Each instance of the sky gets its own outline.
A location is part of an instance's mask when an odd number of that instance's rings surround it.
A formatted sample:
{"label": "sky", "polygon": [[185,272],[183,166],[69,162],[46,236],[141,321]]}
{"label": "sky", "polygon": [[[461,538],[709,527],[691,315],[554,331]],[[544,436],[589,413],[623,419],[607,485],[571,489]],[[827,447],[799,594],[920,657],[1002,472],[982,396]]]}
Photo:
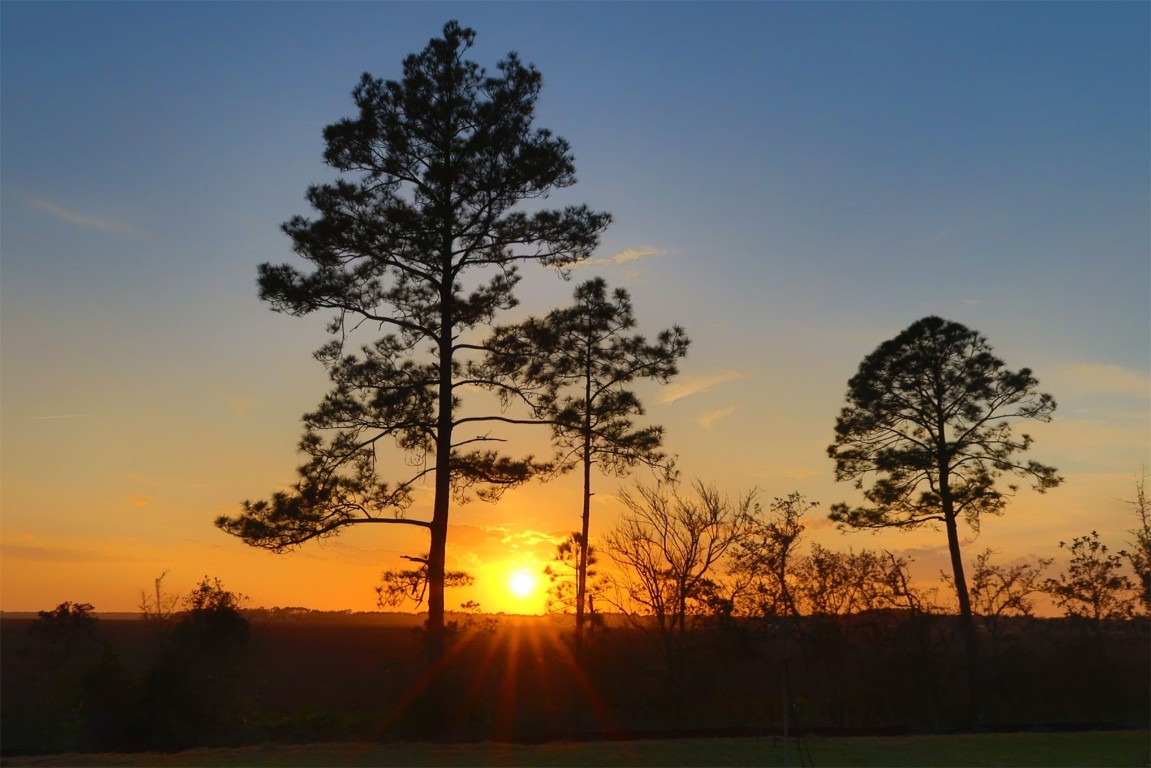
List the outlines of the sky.
{"label": "sky", "polygon": [[[633,2],[471,3],[42,3],[6,1],[0,15],[0,610],[44,610],[66,600],[92,603],[98,611],[132,611],[158,575],[176,593],[214,576],[258,605],[372,611],[380,572],[425,547],[420,530],[349,531],[280,556],[256,550],[214,528],[213,519],[294,482],[301,417],[327,392],[326,374],[310,353],[325,341],[325,318],[279,316],[256,298],[257,264],[294,262],[281,222],[307,211],[306,186],[335,179],[321,159],[323,126],[354,113],[350,93],[362,72],[398,79],[402,57],[419,50],[452,18],[478,31],[470,58],[489,68],[513,49],[545,78],[536,121],[571,142],[580,183],[553,196],[554,204],[584,203],[615,216],[595,256],[566,282],[543,270],[526,270],[513,320],[565,304],[579,281],[597,275],[630,292],[642,333],[682,324],[693,342],[674,383],[637,390],[684,473],[734,496],[754,488],[765,503],[796,490],[823,506],[858,498],[849,483],[836,483],[827,450],[849,378],[874,348],[923,316],[938,315],[980,331],[1010,368],[1029,367],[1059,405],[1052,423],[1027,427],[1036,440],[1029,457],[1060,469],[1065,485],[1043,495],[1025,490],[963,543],[968,561],[990,546],[1002,563],[1062,555],[1058,543],[1095,530],[1115,550],[1129,538],[1136,481],[1151,464],[1151,102],[1150,5],[1138,2],[934,3]],[[504,586],[512,569],[542,570],[561,537],[579,526],[578,477],[572,476],[452,510],[448,565],[473,572],[477,586],[449,597],[508,612],[538,612],[542,597],[515,598]],[[809,517],[807,540],[837,549],[884,548],[912,559],[917,579],[935,583],[948,560],[942,531],[843,533],[818,513]],[[596,479],[591,536],[605,535],[621,511],[615,493],[639,477]],[[509,448],[541,451],[547,437],[526,427]]]}

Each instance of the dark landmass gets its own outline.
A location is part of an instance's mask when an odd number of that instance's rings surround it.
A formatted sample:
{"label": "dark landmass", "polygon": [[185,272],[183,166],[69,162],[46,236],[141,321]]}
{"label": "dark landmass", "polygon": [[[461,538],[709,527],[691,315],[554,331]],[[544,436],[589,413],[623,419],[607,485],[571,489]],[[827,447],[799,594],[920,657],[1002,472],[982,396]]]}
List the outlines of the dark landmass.
{"label": "dark landmass", "polygon": [[[773,622],[736,620],[706,623],[686,634],[672,656],[652,627],[636,628],[619,616],[592,634],[581,661],[572,644],[570,618],[456,615],[442,680],[450,696],[434,717],[442,740],[522,742],[803,733],[829,735],[944,733],[965,729],[961,704],[952,693],[962,687],[962,649],[954,617],[879,613]],[[202,722],[202,728],[162,734],[180,747],[253,743],[420,739],[429,714],[419,710],[420,694],[428,685],[420,614],[331,612],[250,610],[247,634],[232,652],[187,661],[196,670],[179,705],[179,723]],[[0,696],[5,754],[95,749],[155,748],[159,737],[148,698],[175,651],[169,630],[155,622],[102,615],[96,623],[98,643],[67,648],[48,644],[30,630],[35,620],[0,616]],[[1151,702],[1151,635],[1146,621],[1114,622],[1096,631],[1065,619],[1013,619],[1002,622],[995,637],[984,637],[988,701],[979,728],[989,731],[1147,728]]]}

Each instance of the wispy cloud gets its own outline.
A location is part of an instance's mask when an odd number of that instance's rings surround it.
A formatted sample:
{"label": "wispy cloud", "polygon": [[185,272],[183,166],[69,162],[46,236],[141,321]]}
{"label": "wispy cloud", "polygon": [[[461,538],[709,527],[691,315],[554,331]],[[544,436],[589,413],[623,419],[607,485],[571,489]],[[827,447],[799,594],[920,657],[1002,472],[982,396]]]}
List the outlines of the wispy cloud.
{"label": "wispy cloud", "polygon": [[718,409],[704,414],[697,418],[697,424],[704,429],[708,429],[716,422],[731,415],[737,410],[737,406],[729,406],[724,408]]}
{"label": "wispy cloud", "polygon": [[139,559],[119,553],[106,553],[97,551],[93,549],[76,549],[61,547],[47,547],[31,545],[13,545],[5,544],[0,549],[0,555],[7,560],[19,560],[63,564],[82,564],[119,562]]}
{"label": "wispy cloud", "polygon": [[69,419],[80,418],[85,414],[62,414],[58,415],[41,415],[30,417],[35,420],[48,420]]}
{"label": "wispy cloud", "polygon": [[520,545],[533,546],[542,542],[550,545],[559,543],[564,537],[551,533],[529,529],[518,530],[513,532],[508,526],[500,525],[481,525],[476,527],[486,539],[497,541],[500,545],[510,545],[514,547]]}
{"label": "wispy cloud", "polygon": [[500,539],[500,544],[507,544],[517,548],[518,545],[533,546],[542,543],[553,545],[563,540],[549,533],[532,530],[525,530],[518,532],[506,535]]}
{"label": "wispy cloud", "polygon": [[550,532],[532,529],[518,530],[520,524],[450,525],[450,535],[454,543],[452,556],[469,568],[476,568],[486,564],[506,562],[510,558],[528,557],[547,558],[554,550],[555,546],[566,538],[566,534],[558,531]]}
{"label": "wispy cloud", "polygon": [[705,392],[727,383],[744,379],[748,377],[745,373],[729,369],[725,369],[713,373],[681,379],[664,387],[658,401],[663,404],[670,404],[682,399]]}
{"label": "wispy cloud", "polygon": [[220,396],[224,404],[233,415],[238,416],[243,416],[248,414],[255,410],[258,406],[259,402],[256,398],[240,393],[222,393]]}
{"label": "wispy cloud", "polygon": [[1059,379],[1060,383],[1078,390],[1104,394],[1133,395],[1146,398],[1151,392],[1151,380],[1145,372],[1131,370],[1115,364],[1078,364],[1061,369],[1054,375]]}
{"label": "wispy cloud", "polygon": [[664,254],[664,250],[653,247],[637,247],[623,250],[607,257],[592,258],[581,262],[579,266],[603,266],[618,265]]}
{"label": "wispy cloud", "polygon": [[800,480],[807,480],[827,474],[826,468],[817,468],[809,465],[787,464],[780,464],[767,466],[754,474],[755,478],[773,481],[770,485],[779,480],[793,481]]}
{"label": "wispy cloud", "polygon": [[34,207],[48,213],[61,220],[74,226],[116,234],[129,235],[140,234],[137,230],[123,223],[108,219],[92,216],[75,211],[41,198],[30,198],[29,203]]}
{"label": "wispy cloud", "polygon": [[134,473],[120,472],[119,476],[135,484],[150,488],[186,490],[199,490],[206,487],[204,483],[178,477],[145,475]]}

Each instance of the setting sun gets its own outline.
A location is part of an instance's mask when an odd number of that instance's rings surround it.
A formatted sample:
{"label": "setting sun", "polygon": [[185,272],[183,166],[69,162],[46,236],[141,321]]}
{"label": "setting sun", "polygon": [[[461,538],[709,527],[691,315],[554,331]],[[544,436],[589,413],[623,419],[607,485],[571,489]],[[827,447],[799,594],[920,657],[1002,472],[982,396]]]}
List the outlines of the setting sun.
{"label": "setting sun", "polygon": [[526,598],[530,596],[534,593],[536,586],[536,576],[530,571],[525,569],[521,569],[511,573],[508,582],[508,587],[511,592],[519,598]]}

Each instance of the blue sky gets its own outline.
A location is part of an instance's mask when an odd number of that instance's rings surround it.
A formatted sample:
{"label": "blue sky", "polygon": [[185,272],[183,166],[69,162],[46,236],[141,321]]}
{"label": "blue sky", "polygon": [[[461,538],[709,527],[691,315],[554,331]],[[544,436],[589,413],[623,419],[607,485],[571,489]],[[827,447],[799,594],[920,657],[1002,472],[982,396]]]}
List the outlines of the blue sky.
{"label": "blue sky", "polygon": [[[1035,458],[1063,469],[1069,483],[1044,497],[1025,494],[971,546],[1022,556],[1056,553],[1059,540],[1097,527],[1117,548],[1131,523],[1123,503],[1149,457],[1148,379],[1151,360],[1149,9],[1147,3],[6,3],[0,4],[0,232],[3,610],[39,609],[66,599],[86,599],[105,610],[134,606],[136,592],[167,567],[189,584],[207,569],[264,603],[370,608],[374,578],[405,545],[355,534],[285,559],[248,551],[211,527],[212,517],[291,481],[299,416],[320,400],[326,380],[309,353],[323,341],[323,320],[277,317],[255,298],[255,266],[293,258],[278,224],[305,209],[304,188],[333,177],[320,160],[322,126],[352,113],[350,91],[363,70],[388,79],[451,18],[478,30],[472,58],[489,67],[509,49],[538,66],[545,80],[537,121],[571,141],[581,183],[555,196],[615,214],[591,273],[631,291],[642,329],[684,324],[695,342],[675,389],[646,391],[651,419],[664,425],[686,471],[737,490],[757,485],[767,499],[798,489],[827,505],[850,494],[835,484],[825,451],[849,376],[875,346],[926,314],[939,314],[982,331],[1011,368],[1029,366],[1061,405],[1054,423],[1036,430]],[[473,569],[501,556],[495,529],[525,532],[524,561],[545,556],[548,537],[572,529],[575,516],[554,510],[559,490],[536,487],[491,510],[475,504],[459,511],[453,546]],[[941,541],[840,534],[814,530],[833,546],[904,548],[931,575]],[[524,311],[543,313],[567,299],[574,285],[531,273],[521,287]],[[324,590],[308,592],[289,583],[302,562]],[[610,525],[612,481],[605,481],[599,529]],[[254,568],[277,574],[281,589],[251,577]]]}

